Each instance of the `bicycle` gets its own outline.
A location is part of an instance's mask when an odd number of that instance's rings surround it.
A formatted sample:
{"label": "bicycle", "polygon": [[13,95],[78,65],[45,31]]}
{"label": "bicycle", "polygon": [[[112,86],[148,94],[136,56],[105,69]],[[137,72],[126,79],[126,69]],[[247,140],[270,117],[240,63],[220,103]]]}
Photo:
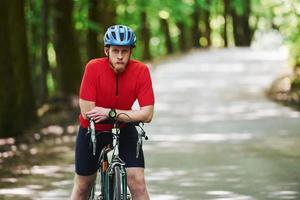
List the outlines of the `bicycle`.
{"label": "bicycle", "polygon": [[[120,122],[117,120],[120,115],[126,113],[119,113],[115,118],[109,120],[113,123],[113,127],[111,131],[113,141],[112,144],[107,145],[102,149],[99,157],[97,166],[98,170],[98,175],[90,193],[89,200],[130,200],[131,198],[127,191],[127,174],[125,166],[125,162],[119,157],[119,143],[120,125],[124,122]],[[141,146],[142,148],[143,136],[147,141],[148,139],[143,128],[144,123],[140,122],[126,122],[126,124],[130,124],[139,127],[137,145],[136,153],[136,157],[138,158]],[[93,155],[96,156],[96,137],[95,122],[91,119],[89,119],[88,133],[90,133],[91,140],[93,148]],[[97,181],[100,186],[100,194],[97,190]],[[110,161],[109,159],[108,153],[112,151],[112,155]],[[104,132],[99,132],[100,134]]]}

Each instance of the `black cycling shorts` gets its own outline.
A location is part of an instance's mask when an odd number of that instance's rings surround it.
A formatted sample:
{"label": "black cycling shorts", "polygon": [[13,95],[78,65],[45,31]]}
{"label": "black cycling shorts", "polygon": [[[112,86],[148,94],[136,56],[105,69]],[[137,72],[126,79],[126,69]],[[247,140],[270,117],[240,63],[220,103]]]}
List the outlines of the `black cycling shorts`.
{"label": "black cycling shorts", "polygon": [[[97,169],[97,164],[100,154],[102,148],[108,144],[112,144],[112,138],[111,134],[107,133],[97,133],[96,154],[94,157],[93,153],[93,149],[91,141],[90,134],[87,133],[87,129],[80,127],[77,135],[75,151],[75,169],[77,174],[83,176],[88,176],[96,173]],[[120,134],[119,153],[120,158],[126,163],[126,167],[140,167],[144,168],[145,166],[143,152],[142,147],[139,153],[139,157],[137,159],[136,157],[137,133],[135,126],[129,125],[125,127],[120,129],[121,130]]]}

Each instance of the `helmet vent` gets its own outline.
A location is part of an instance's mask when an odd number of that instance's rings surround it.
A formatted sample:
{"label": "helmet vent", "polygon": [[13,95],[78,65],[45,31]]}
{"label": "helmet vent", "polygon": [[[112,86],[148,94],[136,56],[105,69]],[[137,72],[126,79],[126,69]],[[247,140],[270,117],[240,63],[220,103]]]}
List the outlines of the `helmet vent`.
{"label": "helmet vent", "polygon": [[124,41],[124,33],[120,33],[120,40],[123,41]]}
{"label": "helmet vent", "polygon": [[112,35],[114,39],[116,39],[116,35],[115,32],[111,32]]}
{"label": "helmet vent", "polygon": [[129,31],[128,35],[127,40],[129,40],[131,36],[131,33]]}

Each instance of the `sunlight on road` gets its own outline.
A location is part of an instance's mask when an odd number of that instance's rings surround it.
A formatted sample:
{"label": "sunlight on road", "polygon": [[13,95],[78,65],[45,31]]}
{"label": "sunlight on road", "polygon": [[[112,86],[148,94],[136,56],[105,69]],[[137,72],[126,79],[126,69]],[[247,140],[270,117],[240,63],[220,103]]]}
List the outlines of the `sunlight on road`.
{"label": "sunlight on road", "polygon": [[176,135],[172,134],[172,136],[168,135],[161,135],[163,134],[155,135],[151,136],[151,141],[156,142],[165,142],[166,145],[169,142],[186,142],[195,143],[203,141],[204,142],[214,142],[233,141],[248,140],[252,138],[252,134],[250,133],[201,133],[188,135],[188,136],[183,133]]}
{"label": "sunlight on road", "polygon": [[214,198],[212,199],[225,200],[250,200],[255,199],[249,196],[242,195],[236,194],[230,191],[209,191],[207,192],[206,193],[206,194],[212,197]]}
{"label": "sunlight on road", "polygon": [[151,194],[151,198],[155,200],[176,200],[181,198],[173,195],[157,195],[153,194],[152,196]]}
{"label": "sunlight on road", "polygon": [[23,188],[16,188],[4,189],[0,189],[0,193],[1,195],[14,196],[29,196],[33,194],[34,194],[34,190],[29,188],[31,187],[29,186],[27,186]]}

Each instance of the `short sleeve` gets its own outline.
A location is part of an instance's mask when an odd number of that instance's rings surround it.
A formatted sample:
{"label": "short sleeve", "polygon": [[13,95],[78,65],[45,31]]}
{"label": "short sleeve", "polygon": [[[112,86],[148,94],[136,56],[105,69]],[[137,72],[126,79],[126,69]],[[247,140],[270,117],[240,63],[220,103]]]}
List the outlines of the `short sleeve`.
{"label": "short sleeve", "polygon": [[138,94],[137,96],[140,107],[142,107],[150,105],[154,105],[154,100],[155,102],[153,88],[152,86],[152,82],[149,69],[145,65],[145,67],[140,75],[139,74],[138,81]]}
{"label": "short sleeve", "polygon": [[89,101],[96,102],[96,86],[97,78],[95,70],[95,62],[91,62],[91,61],[86,65],[85,69],[81,83],[80,89],[80,93],[79,95],[80,99],[86,100]]}

